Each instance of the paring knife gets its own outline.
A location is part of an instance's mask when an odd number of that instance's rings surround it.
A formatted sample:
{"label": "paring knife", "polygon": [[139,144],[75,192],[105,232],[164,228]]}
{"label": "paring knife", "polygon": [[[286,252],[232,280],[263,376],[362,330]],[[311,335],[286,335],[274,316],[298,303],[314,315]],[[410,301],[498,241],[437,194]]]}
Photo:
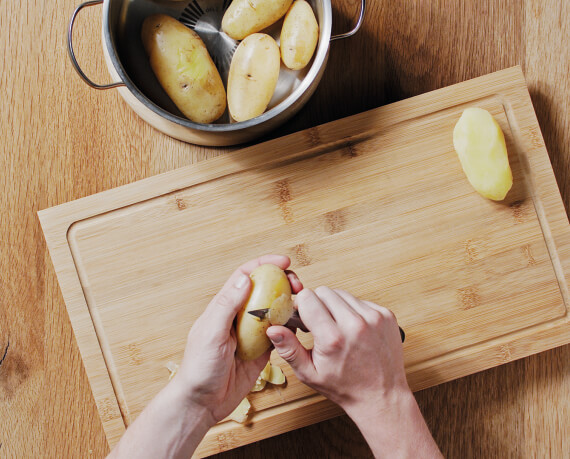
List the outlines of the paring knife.
{"label": "paring knife", "polygon": [[[305,332],[309,332],[309,331],[304,324],[301,319],[297,310],[295,311],[285,326],[291,328],[298,328]],[[260,319],[265,319],[270,308],[263,308],[265,309],[260,309],[248,311],[248,313]],[[401,327],[399,327],[402,343],[405,341],[405,333]]]}

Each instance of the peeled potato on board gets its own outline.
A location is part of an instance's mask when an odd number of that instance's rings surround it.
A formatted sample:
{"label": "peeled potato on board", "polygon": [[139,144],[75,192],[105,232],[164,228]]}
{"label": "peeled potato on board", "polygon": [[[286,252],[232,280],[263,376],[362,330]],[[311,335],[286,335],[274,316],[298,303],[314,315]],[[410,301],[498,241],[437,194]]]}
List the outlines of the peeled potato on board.
{"label": "peeled potato on board", "polygon": [[241,40],[249,35],[262,30],[279,20],[288,10],[292,0],[233,0],[222,18],[222,30],[233,39],[237,40]]}
{"label": "peeled potato on board", "polygon": [[273,95],[278,81],[280,66],[280,55],[279,48],[271,36],[264,34],[256,33],[245,38],[238,46],[231,61],[228,79],[227,93],[229,113],[235,121],[244,121],[261,115],[266,109]]}
{"label": "peeled potato on board", "polygon": [[226,93],[219,73],[200,37],[192,30],[173,18],[163,14],[155,14],[146,18],[142,27],[141,37],[145,49],[149,57],[151,67],[159,82],[171,99],[184,115],[194,122],[203,123],[210,123],[216,120],[224,113],[226,106]]}
{"label": "peeled potato on board", "polygon": [[466,108],[454,128],[453,137],[453,144],[467,178],[476,191],[488,199],[499,201],[503,200],[512,186],[513,179],[508,157],[504,135],[499,125],[489,112],[480,108]]}
{"label": "peeled potato on board", "polygon": [[249,311],[267,308],[271,309],[275,308],[275,316],[281,317],[281,324],[285,324],[294,311],[291,295],[291,287],[285,272],[275,265],[267,264],[258,267],[251,274],[252,288],[250,296],[244,307],[238,314],[236,325],[237,348],[236,352],[238,357],[243,360],[253,360],[259,357],[272,345],[265,332],[272,323],[277,325],[276,321],[271,322],[268,318],[260,319],[246,312]]}
{"label": "peeled potato on board", "polygon": [[310,61],[317,46],[319,27],[313,11],[309,3],[304,0],[295,0],[291,6],[285,17],[280,37],[280,43],[281,57],[285,65],[289,68],[295,70],[299,70],[305,67]]}

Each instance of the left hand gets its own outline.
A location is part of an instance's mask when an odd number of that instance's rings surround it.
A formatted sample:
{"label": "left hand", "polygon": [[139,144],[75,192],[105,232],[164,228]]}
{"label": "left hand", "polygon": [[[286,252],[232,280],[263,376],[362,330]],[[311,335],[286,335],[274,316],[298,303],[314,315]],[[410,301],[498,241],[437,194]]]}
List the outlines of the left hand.
{"label": "left hand", "polygon": [[[266,255],[241,265],[231,276],[190,330],[183,360],[179,370],[171,383],[178,385],[188,398],[188,402],[206,410],[209,415],[211,426],[230,414],[251,389],[270,356],[271,348],[254,361],[242,361],[235,354],[237,341],[233,323],[236,315],[247,301],[251,290],[251,282],[249,275],[256,267],[268,263],[273,264],[285,270],[290,266],[289,257],[278,255]],[[288,277],[295,294],[304,287],[294,273],[288,271]]]}

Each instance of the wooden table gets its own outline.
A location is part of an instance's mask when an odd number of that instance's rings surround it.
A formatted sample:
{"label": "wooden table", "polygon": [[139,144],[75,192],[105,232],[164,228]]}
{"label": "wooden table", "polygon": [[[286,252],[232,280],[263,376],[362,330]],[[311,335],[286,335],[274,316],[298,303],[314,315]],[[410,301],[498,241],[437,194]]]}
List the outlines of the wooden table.
{"label": "wooden table", "polygon": [[[102,457],[109,451],[36,214],[42,209],[225,153],[228,149],[197,147],[170,139],[139,120],[114,91],[100,92],[88,88],[76,75],[67,58],[65,36],[68,19],[76,3],[71,0],[56,0],[38,3],[5,0],[0,3],[0,33],[2,42],[0,168],[1,199],[0,257],[0,457]],[[522,65],[566,208],[570,207],[570,53],[567,41],[570,30],[570,3],[565,0],[469,0],[405,1],[370,0],[362,30],[352,38],[332,44],[327,72],[311,102],[288,124],[270,135],[276,137],[511,66]],[[415,394],[441,451],[449,457],[568,457],[570,422],[570,346],[566,346]],[[371,453],[353,423],[345,416],[219,455],[225,457],[368,457]],[[79,16],[75,37],[78,56],[87,74],[99,81],[108,80],[100,43],[101,7],[92,7]],[[348,29],[358,8],[358,1],[333,1],[335,33]]]}

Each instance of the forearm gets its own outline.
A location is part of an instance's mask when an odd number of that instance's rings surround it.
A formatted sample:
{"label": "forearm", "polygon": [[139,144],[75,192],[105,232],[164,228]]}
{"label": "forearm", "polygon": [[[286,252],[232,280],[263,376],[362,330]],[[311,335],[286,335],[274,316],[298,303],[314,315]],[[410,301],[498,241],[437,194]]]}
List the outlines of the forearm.
{"label": "forearm", "polygon": [[425,422],[413,395],[410,391],[403,391],[402,393],[394,394],[388,402],[382,404],[382,408],[375,408],[374,402],[362,407],[355,407],[347,411],[362,433],[376,458],[415,458],[419,457],[426,458],[443,458]]}
{"label": "forearm", "polygon": [[188,402],[182,391],[174,380],[159,393],[143,411],[125,433],[117,446],[108,457],[113,459],[122,458],[181,458],[188,459],[192,454],[212,424],[211,417],[205,409],[193,405]]}

